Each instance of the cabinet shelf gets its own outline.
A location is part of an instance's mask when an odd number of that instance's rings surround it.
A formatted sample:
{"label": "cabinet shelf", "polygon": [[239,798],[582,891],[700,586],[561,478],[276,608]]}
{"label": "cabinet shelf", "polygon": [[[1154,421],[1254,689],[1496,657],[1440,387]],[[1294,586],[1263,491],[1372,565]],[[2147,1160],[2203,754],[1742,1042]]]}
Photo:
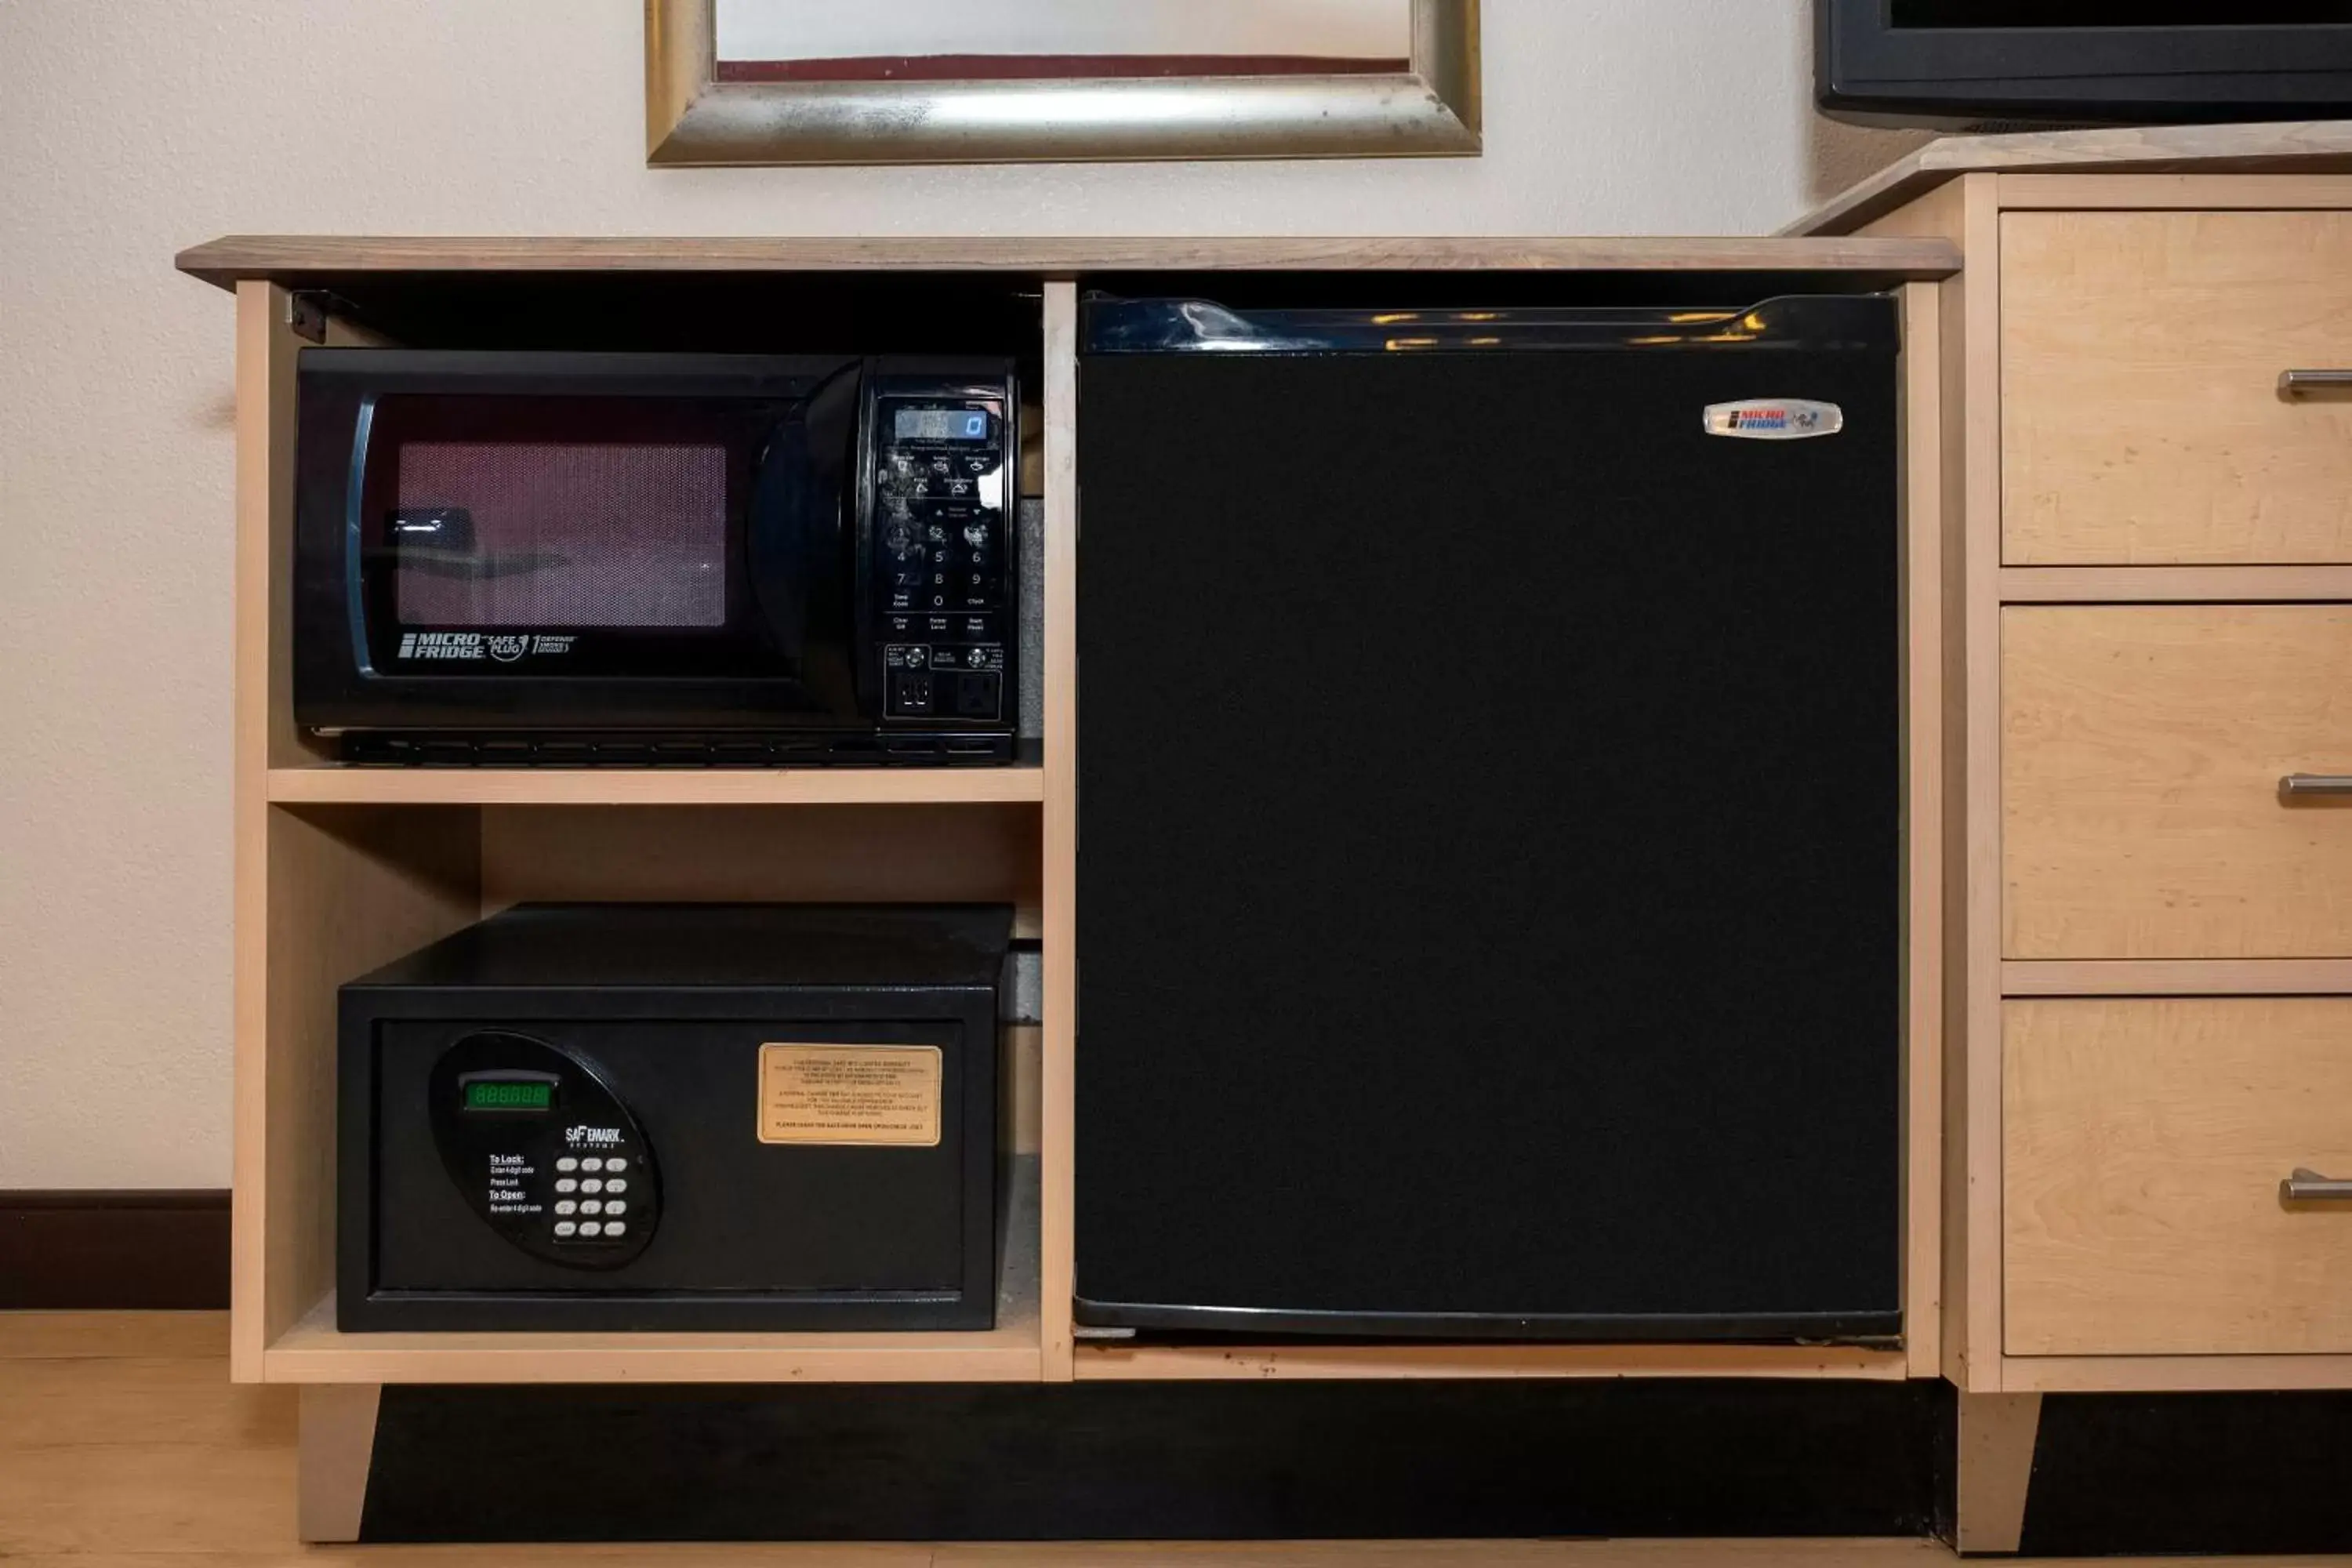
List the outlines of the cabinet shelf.
{"label": "cabinet shelf", "polygon": [[293,1384],[765,1383],[821,1382],[900,1383],[1037,1382],[1042,1374],[1039,1294],[1039,1177],[1035,1157],[1021,1157],[1012,1166],[1009,1217],[1000,1265],[997,1326],[982,1331],[717,1333],[682,1332],[341,1332],[335,1328],[335,1295],[331,1289],[264,1352],[263,1382]]}
{"label": "cabinet shelf", "polygon": [[441,769],[321,765],[272,768],[268,774],[268,799],[280,805],[639,805],[1023,804],[1044,800],[1044,770],[1036,766],[926,768],[590,769]]}
{"label": "cabinet shelf", "polygon": [[1737,1343],[1689,1344],[1400,1342],[1361,1343],[1298,1342],[1286,1344],[1091,1343],[1077,1347],[1074,1370],[1076,1380],[1231,1380],[1605,1378],[1832,1378],[1898,1381],[1907,1376],[1907,1356],[1902,1349]]}

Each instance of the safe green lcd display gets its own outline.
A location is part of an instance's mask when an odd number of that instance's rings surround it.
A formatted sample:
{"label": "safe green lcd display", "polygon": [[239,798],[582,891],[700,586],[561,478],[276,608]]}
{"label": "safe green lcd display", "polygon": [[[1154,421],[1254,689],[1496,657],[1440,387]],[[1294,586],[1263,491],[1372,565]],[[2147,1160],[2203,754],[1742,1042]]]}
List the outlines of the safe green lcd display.
{"label": "safe green lcd display", "polygon": [[465,1084],[462,1090],[464,1109],[470,1110],[544,1110],[551,1108],[553,1085],[544,1081],[474,1080]]}

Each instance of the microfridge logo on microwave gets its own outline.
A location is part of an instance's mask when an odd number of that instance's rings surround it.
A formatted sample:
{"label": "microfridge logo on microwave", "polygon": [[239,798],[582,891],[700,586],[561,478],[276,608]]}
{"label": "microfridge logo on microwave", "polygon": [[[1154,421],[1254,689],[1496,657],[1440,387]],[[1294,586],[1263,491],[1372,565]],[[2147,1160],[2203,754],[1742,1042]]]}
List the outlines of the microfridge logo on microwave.
{"label": "microfridge logo on microwave", "polygon": [[578,634],[527,634],[419,633],[404,633],[395,657],[400,659],[492,659],[509,663],[529,656],[553,656],[570,653]]}
{"label": "microfridge logo on microwave", "polygon": [[1843,409],[1834,404],[1800,400],[1757,400],[1710,405],[1705,409],[1704,428],[1709,436],[1770,440],[1801,439],[1837,434],[1843,428]]}
{"label": "microfridge logo on microwave", "polygon": [[403,659],[483,659],[486,656],[483,635],[477,633],[410,633],[404,634],[396,658]]}

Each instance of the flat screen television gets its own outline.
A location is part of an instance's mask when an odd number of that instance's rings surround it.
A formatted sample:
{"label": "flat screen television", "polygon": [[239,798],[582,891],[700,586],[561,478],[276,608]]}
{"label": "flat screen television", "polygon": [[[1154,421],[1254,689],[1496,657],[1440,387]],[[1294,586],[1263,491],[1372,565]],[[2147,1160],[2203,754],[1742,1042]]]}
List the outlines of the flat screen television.
{"label": "flat screen television", "polygon": [[2352,0],[1817,0],[1817,89],[1822,108],[1841,117],[1887,122],[1959,124],[1988,121],[2124,122],[2352,118]]}

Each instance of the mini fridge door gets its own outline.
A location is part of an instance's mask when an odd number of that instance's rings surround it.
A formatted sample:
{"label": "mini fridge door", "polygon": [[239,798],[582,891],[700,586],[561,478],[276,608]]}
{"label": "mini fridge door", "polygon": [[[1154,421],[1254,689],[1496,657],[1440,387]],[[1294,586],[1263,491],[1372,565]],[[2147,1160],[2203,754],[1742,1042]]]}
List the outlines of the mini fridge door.
{"label": "mini fridge door", "polygon": [[1841,296],[1717,311],[1232,312],[1197,301],[1093,301],[1080,381],[1080,800],[1076,1286],[1081,1323],[1186,1331],[1663,1340],[1879,1339],[1899,1334],[1901,900],[1896,313],[1890,300]]}

